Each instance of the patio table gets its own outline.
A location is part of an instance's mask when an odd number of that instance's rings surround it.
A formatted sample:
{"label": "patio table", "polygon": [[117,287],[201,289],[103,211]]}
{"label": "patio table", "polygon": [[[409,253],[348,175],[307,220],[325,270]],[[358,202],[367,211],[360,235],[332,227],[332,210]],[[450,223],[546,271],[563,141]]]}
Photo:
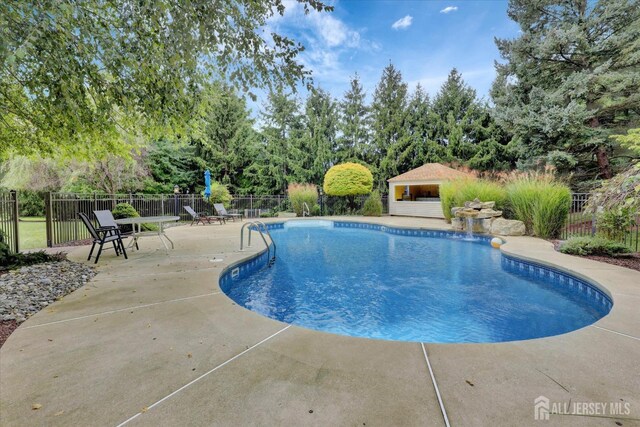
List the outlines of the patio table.
{"label": "patio table", "polygon": [[[167,250],[169,249],[165,241],[165,238],[171,245],[172,250],[174,245],[171,239],[166,234],[164,231],[164,223],[177,221],[181,218],[178,216],[152,216],[150,217],[137,217],[117,219],[114,221],[119,225],[132,225],[133,237],[131,242],[129,243],[128,247],[132,247],[137,242],[138,238],[144,235],[157,235]],[[142,233],[141,228],[141,224],[158,224],[158,232],[152,232]],[[137,232],[136,229],[136,224],[137,226]]]}

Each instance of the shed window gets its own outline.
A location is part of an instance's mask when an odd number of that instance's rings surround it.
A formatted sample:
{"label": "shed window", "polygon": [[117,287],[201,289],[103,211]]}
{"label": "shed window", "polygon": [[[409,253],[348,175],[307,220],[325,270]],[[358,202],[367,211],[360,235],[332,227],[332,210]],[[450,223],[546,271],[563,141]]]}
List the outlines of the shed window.
{"label": "shed window", "polygon": [[400,185],[395,187],[394,195],[396,201],[435,201],[439,200],[439,184],[424,184],[422,185],[410,185],[406,186]]}

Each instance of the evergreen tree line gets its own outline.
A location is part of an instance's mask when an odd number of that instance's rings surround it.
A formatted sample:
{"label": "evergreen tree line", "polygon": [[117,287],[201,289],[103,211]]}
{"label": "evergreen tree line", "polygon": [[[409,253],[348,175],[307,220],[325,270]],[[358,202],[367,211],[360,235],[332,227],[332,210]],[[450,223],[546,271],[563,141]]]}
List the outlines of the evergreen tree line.
{"label": "evergreen tree line", "polygon": [[191,170],[197,175],[206,169],[211,171],[213,179],[227,185],[233,194],[285,194],[289,182],[320,184],[327,170],[335,164],[351,161],[367,165],[374,174],[374,185],[384,193],[387,188],[387,179],[428,162],[453,162],[481,170],[510,169],[515,161],[507,150],[508,137],[491,117],[489,105],[477,97],[475,90],[466,84],[457,70],[453,69],[435,97],[431,99],[419,84],[411,94],[398,69],[391,64],[384,69],[370,104],[357,74],[351,79],[350,87],[341,100],[334,99],[328,92],[320,88],[313,88],[304,101],[281,89],[269,93],[257,126],[251,118],[244,101],[229,88],[219,84],[210,86],[204,91],[198,111],[199,117],[191,123],[189,132],[182,145],[175,145],[162,141],[152,144],[148,154],[148,167],[155,182],[184,182]]}

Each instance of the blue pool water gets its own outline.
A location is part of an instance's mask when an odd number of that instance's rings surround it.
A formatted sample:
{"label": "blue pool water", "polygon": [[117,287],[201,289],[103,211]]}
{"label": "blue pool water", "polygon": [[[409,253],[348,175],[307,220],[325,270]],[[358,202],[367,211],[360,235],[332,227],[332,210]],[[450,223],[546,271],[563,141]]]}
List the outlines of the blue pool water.
{"label": "blue pool water", "polygon": [[500,251],[491,248],[487,239],[467,241],[452,233],[401,230],[374,226],[367,230],[350,223],[292,221],[270,231],[277,245],[277,260],[272,268],[264,268],[265,260],[255,260],[221,279],[222,290],[238,304],[265,316],[304,327],[344,335],[392,340],[445,343],[513,341],[556,335],[587,326],[607,314],[612,302],[600,291],[584,282],[562,273],[502,256]]}

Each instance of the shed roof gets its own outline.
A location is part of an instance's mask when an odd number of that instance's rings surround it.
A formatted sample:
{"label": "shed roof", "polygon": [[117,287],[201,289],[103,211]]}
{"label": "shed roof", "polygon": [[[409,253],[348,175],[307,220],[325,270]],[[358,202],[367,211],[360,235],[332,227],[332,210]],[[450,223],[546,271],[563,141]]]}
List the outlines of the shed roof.
{"label": "shed roof", "polygon": [[443,165],[438,163],[429,163],[392,178],[388,180],[388,182],[409,181],[431,181],[438,180],[442,181],[452,179],[466,177],[470,178],[474,176],[469,173],[460,171]]}

